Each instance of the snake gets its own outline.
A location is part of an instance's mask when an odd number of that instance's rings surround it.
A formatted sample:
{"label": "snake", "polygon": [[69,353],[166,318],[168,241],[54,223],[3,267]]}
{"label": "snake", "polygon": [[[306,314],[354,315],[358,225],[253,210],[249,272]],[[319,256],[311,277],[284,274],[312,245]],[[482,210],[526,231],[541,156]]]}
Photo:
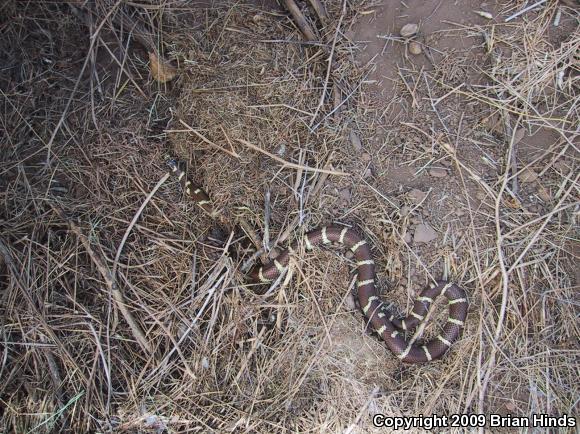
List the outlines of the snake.
{"label": "snake", "polygon": [[[350,250],[354,254],[357,276],[355,282],[359,305],[367,319],[371,329],[379,335],[393,354],[403,362],[412,364],[428,362],[441,358],[460,337],[468,312],[468,300],[466,291],[456,284],[445,280],[439,280],[422,290],[415,300],[410,314],[403,318],[397,317],[392,310],[392,306],[385,303],[380,296],[376,284],[375,264],[372,258],[371,249],[364,238],[355,229],[335,224],[318,228],[305,234],[300,241],[296,240],[276,257],[264,264],[255,265],[247,274],[247,279],[251,282],[269,285],[288,270],[291,255],[296,253],[302,244],[308,252],[322,246],[338,245]],[[407,339],[404,335],[422,324],[435,300],[439,296],[446,296],[448,304],[448,316],[441,333],[427,343],[420,344]],[[203,188],[192,183],[174,159],[167,158],[166,161],[170,168],[169,173],[179,181],[185,194],[201,209],[209,215],[215,215],[212,202]]]}

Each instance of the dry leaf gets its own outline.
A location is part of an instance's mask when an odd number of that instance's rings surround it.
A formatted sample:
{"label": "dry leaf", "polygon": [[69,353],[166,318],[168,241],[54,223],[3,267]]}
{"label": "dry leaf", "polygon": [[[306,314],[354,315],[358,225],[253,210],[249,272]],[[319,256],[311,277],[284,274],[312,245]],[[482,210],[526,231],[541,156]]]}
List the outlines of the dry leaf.
{"label": "dry leaf", "polygon": [[164,61],[160,61],[157,55],[153,53],[149,53],[150,65],[151,72],[155,80],[162,83],[165,83],[172,80],[177,74],[177,70],[175,67]]}
{"label": "dry leaf", "polygon": [[552,197],[549,191],[544,187],[540,185],[538,188],[537,194],[540,199],[545,202],[548,203],[552,200]]}
{"label": "dry leaf", "polygon": [[491,131],[493,133],[499,134],[503,134],[504,130],[504,128],[502,120],[500,115],[496,112],[484,119],[483,122]]}
{"label": "dry leaf", "polygon": [[507,207],[511,209],[520,209],[521,207],[521,203],[517,198],[513,197],[509,197],[505,199],[505,202],[504,202]]}

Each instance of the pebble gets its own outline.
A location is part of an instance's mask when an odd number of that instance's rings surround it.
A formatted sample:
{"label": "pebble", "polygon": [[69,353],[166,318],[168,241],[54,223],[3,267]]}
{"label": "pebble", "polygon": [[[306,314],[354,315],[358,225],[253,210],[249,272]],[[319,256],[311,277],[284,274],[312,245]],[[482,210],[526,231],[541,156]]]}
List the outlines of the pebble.
{"label": "pebble", "polygon": [[363,176],[363,178],[368,178],[372,176],[372,172],[370,168],[368,168],[364,171]]}
{"label": "pebble", "polygon": [[484,11],[476,11],[478,10],[474,11],[478,15],[490,20],[493,19],[493,15],[491,13]]}
{"label": "pebble", "polygon": [[422,202],[425,199],[427,195],[426,193],[418,189],[411,189],[413,190],[409,191],[408,195],[410,199],[414,204],[418,204]]}
{"label": "pebble", "polygon": [[520,174],[520,180],[525,183],[531,183],[537,180],[539,175],[533,169],[527,168]]}
{"label": "pebble", "polygon": [[403,236],[403,240],[408,244],[410,244],[412,240],[412,235],[408,232],[406,232]]}
{"label": "pebble", "polygon": [[361,156],[361,161],[365,162],[370,162],[372,158],[370,154],[365,152]]}
{"label": "pebble", "polygon": [[422,53],[422,49],[420,44],[419,43],[415,41],[411,41],[409,44],[408,49],[409,47],[409,52],[414,55],[418,55]]}
{"label": "pebble", "polygon": [[406,216],[410,213],[410,209],[412,209],[408,206],[403,206],[400,210],[399,212],[402,218]]}
{"label": "pebble", "polygon": [[415,243],[426,243],[435,240],[438,236],[436,232],[432,227],[427,224],[420,224],[415,228],[414,239],[413,237]]}
{"label": "pebble", "polygon": [[408,38],[414,36],[418,31],[419,26],[417,24],[413,23],[408,23],[402,27],[400,31],[400,35],[405,38]]}
{"label": "pebble", "polygon": [[437,178],[442,178],[447,176],[448,174],[447,170],[444,168],[430,168],[428,172],[430,176]]}

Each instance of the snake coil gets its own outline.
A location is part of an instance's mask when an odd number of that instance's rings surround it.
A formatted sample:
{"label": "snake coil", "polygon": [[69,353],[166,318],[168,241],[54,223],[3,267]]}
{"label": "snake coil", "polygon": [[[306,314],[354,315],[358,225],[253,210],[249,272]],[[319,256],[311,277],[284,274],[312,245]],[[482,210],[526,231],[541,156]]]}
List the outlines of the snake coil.
{"label": "snake coil", "polygon": [[[401,360],[408,363],[419,363],[431,361],[441,357],[459,337],[467,316],[468,304],[466,292],[456,284],[445,281],[440,281],[423,290],[415,300],[413,308],[408,316],[402,319],[396,317],[381,300],[375,282],[375,266],[368,243],[354,230],[346,227],[332,225],[316,229],[306,234],[302,240],[306,249],[311,250],[318,246],[334,243],[351,250],[354,254],[357,267],[357,278],[356,283],[359,303],[372,328],[383,339],[390,350]],[[441,294],[448,299],[448,318],[441,333],[432,340],[422,345],[408,341],[404,336],[404,332],[414,329],[423,321],[433,302]],[[286,271],[289,265],[290,254],[298,250],[299,242],[295,241],[274,259],[263,265],[254,266],[248,276],[251,281],[266,284],[274,281],[279,276]],[[201,188],[192,184],[174,160],[168,160],[171,172],[180,182],[186,195],[208,214],[214,215],[210,198]]]}

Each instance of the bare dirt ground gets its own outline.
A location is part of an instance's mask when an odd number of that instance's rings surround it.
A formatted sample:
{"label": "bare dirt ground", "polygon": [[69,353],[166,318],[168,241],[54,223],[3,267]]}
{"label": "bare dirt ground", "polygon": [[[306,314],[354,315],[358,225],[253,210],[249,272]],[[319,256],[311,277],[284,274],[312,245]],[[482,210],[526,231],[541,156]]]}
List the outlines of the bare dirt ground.
{"label": "bare dirt ground", "polygon": [[[372,415],[407,416],[442,414],[578,415],[578,178],[579,14],[574,2],[548,1],[524,13],[530,2],[420,1],[325,1],[329,17],[324,27],[306,2],[299,4],[319,41],[307,43],[283,6],[273,2],[188,2],[123,4],[100,0],[89,9],[80,4],[4,2],[0,7],[1,186],[0,231],[1,428],[6,432],[390,432],[372,425]],[[336,249],[294,255],[289,276],[262,296],[243,276],[256,249],[271,244],[262,261],[307,231],[332,222],[355,226],[372,246],[383,296],[407,313],[419,291],[434,279],[449,278],[467,289],[471,306],[463,336],[443,359],[422,365],[402,365],[378,338],[368,332],[353,298],[352,259]],[[169,152],[187,164],[189,177],[208,191],[220,216],[212,218],[184,199],[177,182],[167,178],[163,155]],[[434,337],[447,314],[439,303],[422,337]],[[160,80],[152,50],[166,60],[172,80]],[[399,35],[404,24],[418,24],[418,32],[409,39]]]}

